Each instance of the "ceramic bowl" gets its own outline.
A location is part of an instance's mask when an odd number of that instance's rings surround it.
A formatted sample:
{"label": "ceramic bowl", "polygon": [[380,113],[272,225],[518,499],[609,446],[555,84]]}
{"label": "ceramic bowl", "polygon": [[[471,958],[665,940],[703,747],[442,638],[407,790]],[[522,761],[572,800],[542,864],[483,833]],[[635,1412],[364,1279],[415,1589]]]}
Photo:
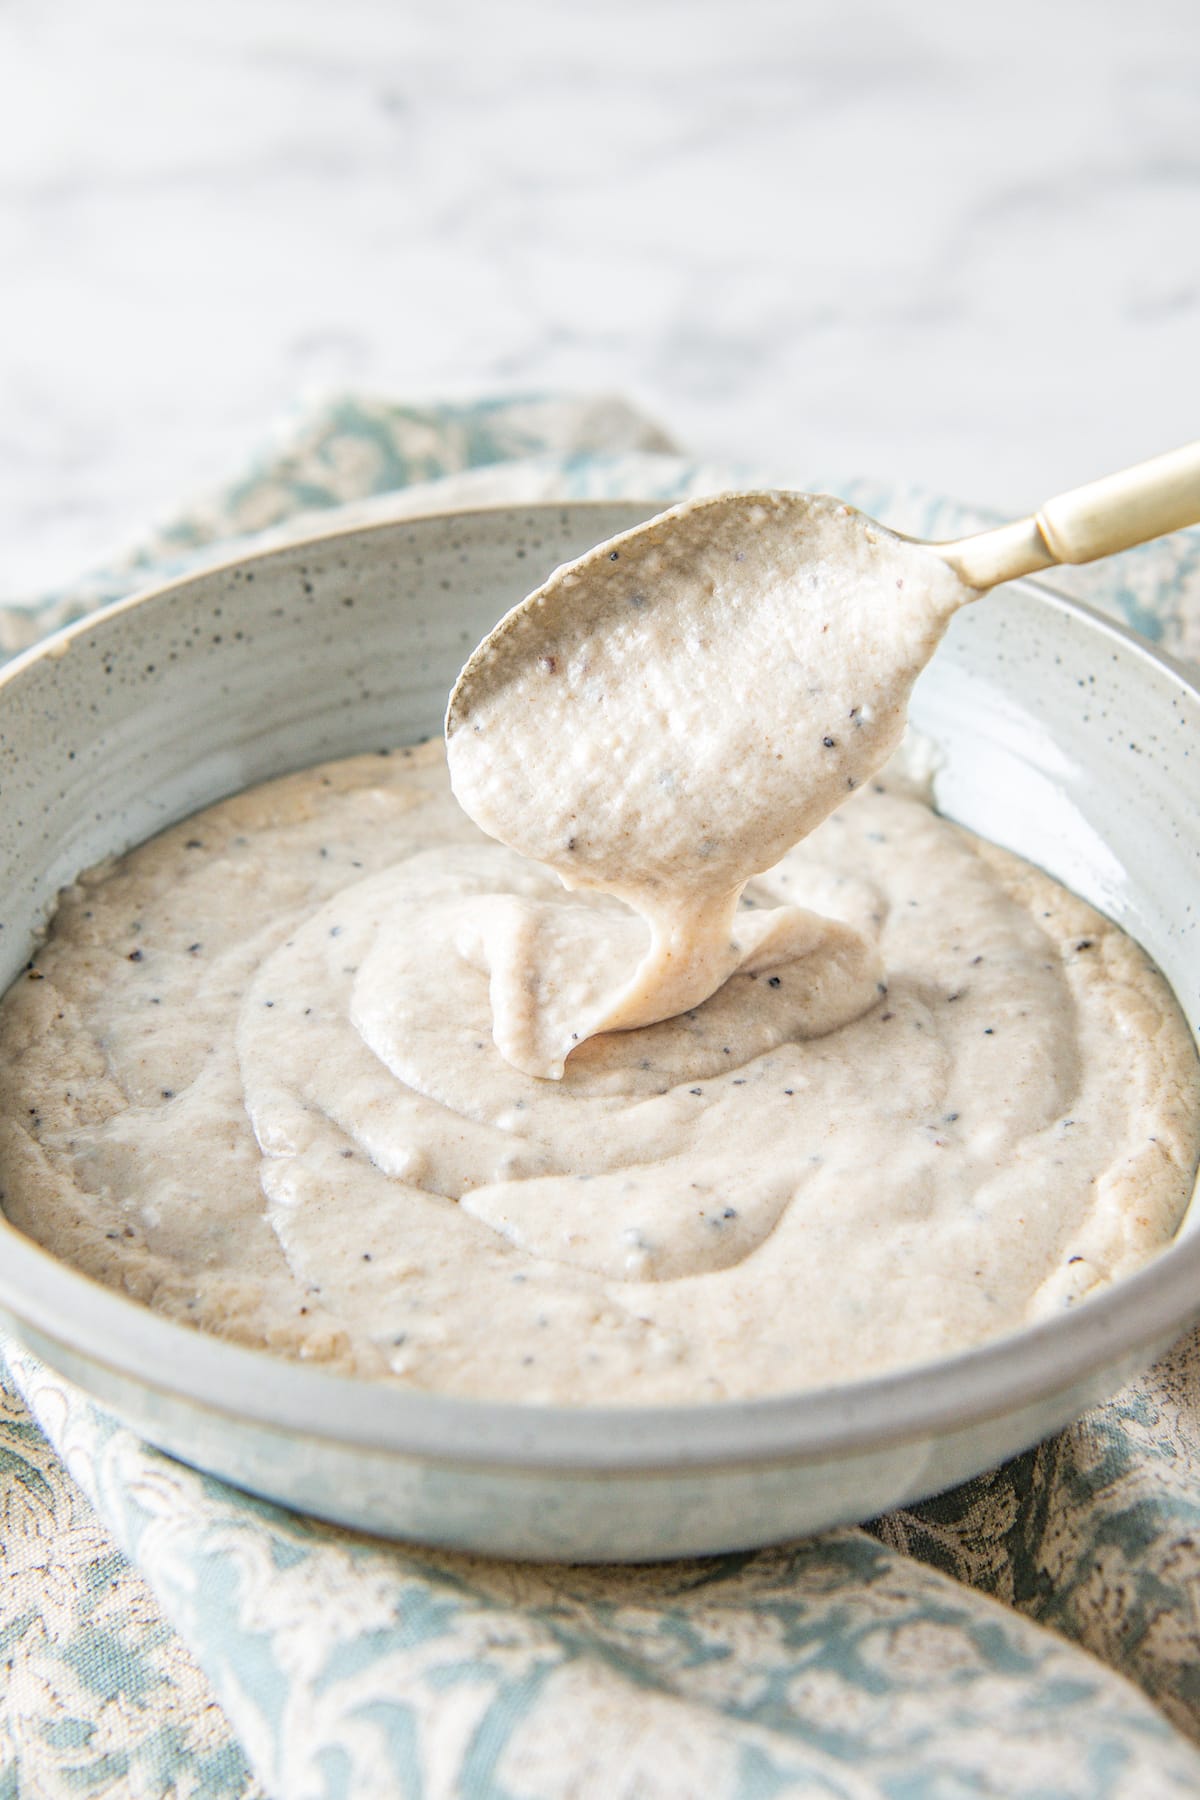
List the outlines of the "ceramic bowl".
{"label": "ceramic bowl", "polygon": [[[1070,1312],[950,1359],[836,1387],[751,1402],[574,1410],[448,1399],[358,1384],[192,1333],[71,1271],[0,1221],[0,1314],[17,1338],[164,1449],[262,1496],[370,1531],[504,1555],[573,1559],[644,1559],[755,1546],[874,1513],[951,1485],[1030,1445],[1121,1385],[1200,1315],[1200,1246],[1194,1206],[1175,1243],[1145,1268]],[[458,514],[362,529],[245,559],[162,587],[68,629],[0,674],[0,982],[20,973],[59,889],[82,868],[234,790],[301,765],[436,733],[449,687],[466,653],[503,610],[563,561],[658,510],[654,505],[591,503]],[[1193,801],[1200,758],[1200,694],[1182,673],[1119,627],[1033,583],[1017,583],[962,613],[917,690],[912,715],[944,754],[935,792],[944,812],[1039,864],[1124,926],[1157,960],[1191,1021],[1200,1019],[1200,840]]]}

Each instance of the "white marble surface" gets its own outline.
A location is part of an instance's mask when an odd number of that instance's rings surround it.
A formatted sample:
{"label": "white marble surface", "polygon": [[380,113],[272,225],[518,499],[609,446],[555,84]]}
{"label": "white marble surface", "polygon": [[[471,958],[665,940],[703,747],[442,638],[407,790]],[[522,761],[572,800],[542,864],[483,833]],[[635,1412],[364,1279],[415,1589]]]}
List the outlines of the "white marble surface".
{"label": "white marble surface", "polygon": [[344,384],[422,397],[489,388],[617,388],[651,408],[689,447],[807,470],[905,477],[1015,512],[1060,487],[1197,434],[1200,317],[1200,9],[1194,0],[909,0],[503,0],[211,0],[190,7],[143,0],[5,0],[0,6],[0,599],[58,583],[242,461],[292,405]]}

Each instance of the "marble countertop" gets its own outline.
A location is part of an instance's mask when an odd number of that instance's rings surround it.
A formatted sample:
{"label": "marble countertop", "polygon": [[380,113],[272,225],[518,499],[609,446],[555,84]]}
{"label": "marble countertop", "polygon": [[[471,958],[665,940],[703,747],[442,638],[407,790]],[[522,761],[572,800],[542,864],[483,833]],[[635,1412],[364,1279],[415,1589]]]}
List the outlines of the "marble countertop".
{"label": "marble countertop", "polygon": [[208,0],[204,7],[163,7],[154,0],[7,0],[0,21],[0,600],[61,583],[254,453],[283,413],[346,385],[414,397],[546,388],[619,390],[649,409],[690,448],[829,476],[839,471],[904,478],[1015,512],[1060,488],[1196,435],[1200,264],[1200,14],[1193,0],[1010,0],[1004,7],[951,0],[610,0],[602,7],[541,0]]}

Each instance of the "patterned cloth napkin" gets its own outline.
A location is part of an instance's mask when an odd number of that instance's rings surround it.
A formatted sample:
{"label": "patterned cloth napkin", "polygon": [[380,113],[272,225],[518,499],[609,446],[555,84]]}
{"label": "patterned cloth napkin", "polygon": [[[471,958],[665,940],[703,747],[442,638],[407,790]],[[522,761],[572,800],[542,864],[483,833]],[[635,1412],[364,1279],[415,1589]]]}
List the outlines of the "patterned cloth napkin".
{"label": "patterned cloth napkin", "polygon": [[[379,1800],[460,1795],[498,1800],[771,1800],[780,1795],[937,1800],[986,1794],[1052,1799],[1200,1794],[1200,1339],[1192,1338],[1113,1400],[1035,1451],[928,1503],[781,1549],[646,1568],[535,1568],[391,1545],[283,1513],[161,1456],[14,1343],[0,1341],[0,1697],[0,1800],[27,1795]],[[333,524],[499,501],[574,496],[675,497],[760,482],[839,492],[900,529],[947,537],[983,516],[922,494],[813,469],[733,470],[689,462],[652,425],[618,401],[505,400],[418,409],[346,397],[293,426],[247,477],[160,530],[134,555],[60,597],[0,609],[0,647],[10,652],[68,618],[244,539],[310,531],[316,512]],[[1180,654],[1200,654],[1200,534],[1187,534],[1060,580]]]}

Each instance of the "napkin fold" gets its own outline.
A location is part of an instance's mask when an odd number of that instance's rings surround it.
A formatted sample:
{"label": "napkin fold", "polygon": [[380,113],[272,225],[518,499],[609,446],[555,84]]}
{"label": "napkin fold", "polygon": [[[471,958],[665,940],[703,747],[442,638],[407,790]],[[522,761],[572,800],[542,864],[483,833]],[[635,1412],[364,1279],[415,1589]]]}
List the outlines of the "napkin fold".
{"label": "napkin fold", "polygon": [[[20,1795],[382,1800],[461,1795],[510,1800],[668,1800],[789,1795],[923,1797],[1200,1795],[1200,1552],[1200,1338],[1192,1337],[1114,1399],[1035,1451],[928,1503],[781,1549],[645,1568],[540,1568],[391,1545],[281,1512],[158,1454],[13,1341],[0,1341],[0,1800]],[[670,500],[732,486],[781,485],[837,492],[903,531],[948,537],[988,519],[947,499],[831,470],[730,468],[687,459],[655,425],[618,399],[531,397],[417,408],[351,394],[293,421],[244,477],[155,530],[131,553],[66,593],[0,608],[0,648],[10,652],[98,604],[236,549],[367,520],[493,503],[599,496]],[[1200,534],[1188,533],[1056,579],[1180,655],[1200,654]]]}

